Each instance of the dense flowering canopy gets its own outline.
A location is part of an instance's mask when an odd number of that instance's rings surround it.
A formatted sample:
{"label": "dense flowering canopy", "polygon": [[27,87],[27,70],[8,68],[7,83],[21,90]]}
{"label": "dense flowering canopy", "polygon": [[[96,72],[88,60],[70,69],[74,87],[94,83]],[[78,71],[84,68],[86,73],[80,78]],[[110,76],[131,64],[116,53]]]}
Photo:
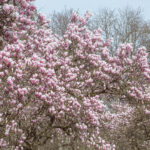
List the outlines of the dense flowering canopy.
{"label": "dense flowering canopy", "polygon": [[[36,12],[36,9],[31,0],[0,0],[0,35],[1,39],[0,52],[0,130],[0,148],[4,149],[8,148],[16,150],[34,150],[41,146],[48,144],[52,145],[56,150],[60,147],[71,147],[79,150],[84,145],[84,149],[90,148],[104,150],[113,150],[121,145],[118,144],[118,138],[123,139],[122,134],[126,134],[127,129],[133,127],[133,122],[139,117],[144,118],[140,123],[145,125],[148,135],[144,132],[144,142],[139,144],[144,147],[149,134],[150,129],[149,125],[150,99],[149,89],[150,81],[150,67],[148,63],[146,50],[143,48],[138,49],[136,54],[132,56],[132,44],[122,44],[118,50],[116,50],[116,54],[113,58],[109,54],[109,47],[111,44],[111,40],[103,41],[100,28],[91,32],[86,25],[91,13],[87,12],[82,18],[74,13],[72,19],[64,36],[60,37],[52,33],[48,26],[48,21],[40,14]],[[125,130],[123,128],[124,124]]]}

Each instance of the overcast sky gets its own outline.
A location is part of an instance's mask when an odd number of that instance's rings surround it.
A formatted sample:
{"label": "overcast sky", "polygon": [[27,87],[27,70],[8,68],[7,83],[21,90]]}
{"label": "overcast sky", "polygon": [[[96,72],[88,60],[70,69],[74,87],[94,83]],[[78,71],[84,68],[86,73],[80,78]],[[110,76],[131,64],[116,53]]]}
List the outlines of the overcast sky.
{"label": "overcast sky", "polygon": [[127,6],[135,9],[139,7],[141,8],[143,12],[143,16],[146,20],[150,20],[150,0],[35,0],[35,4],[40,12],[47,16],[52,12],[55,10],[56,11],[60,11],[64,9],[65,8],[72,8],[76,10],[78,10],[79,9],[81,13],[83,13],[87,10],[89,10],[91,12],[95,12],[99,9],[105,8],[109,8],[114,9],[123,8],[127,7]]}

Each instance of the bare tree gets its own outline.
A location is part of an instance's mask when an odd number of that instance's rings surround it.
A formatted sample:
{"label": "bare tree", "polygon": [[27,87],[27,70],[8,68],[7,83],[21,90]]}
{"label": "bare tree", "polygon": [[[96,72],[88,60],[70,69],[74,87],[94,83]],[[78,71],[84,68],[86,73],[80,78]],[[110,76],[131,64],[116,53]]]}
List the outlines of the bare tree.
{"label": "bare tree", "polygon": [[[119,47],[121,43],[133,43],[134,52],[138,47],[144,46],[148,49],[150,49],[150,23],[143,18],[141,9],[140,8],[136,9],[132,9],[128,7],[124,9],[123,10],[119,9],[119,10],[104,9],[100,10],[94,14],[94,15],[90,20],[87,25],[88,26],[93,30],[99,28],[103,29],[102,30],[102,34],[104,39],[108,39],[113,38],[113,42],[111,47],[110,48],[111,54],[113,55],[114,53]],[[58,12],[54,11],[50,16],[51,21],[50,26],[53,32],[61,36],[63,36],[63,35],[67,29],[67,25],[70,23],[72,14],[74,11],[78,13],[80,12],[72,9],[66,9],[66,8],[60,12]]]}
{"label": "bare tree", "polygon": [[123,10],[118,9],[120,10],[116,11],[116,10],[105,9],[99,10],[94,16],[91,22],[91,29],[101,28],[103,32],[103,36],[105,40],[106,39],[113,38],[113,43],[111,48],[111,52],[113,56],[115,50],[120,46],[121,43],[133,43],[133,47],[135,51],[139,46],[144,46],[148,49],[150,45],[149,46],[150,34],[150,26],[148,22],[143,19],[142,12],[140,8],[136,9],[135,10],[128,7]]}
{"label": "bare tree", "polygon": [[71,9],[72,8],[68,9],[65,8],[65,9],[59,12],[54,11],[51,15],[50,13],[50,17],[51,23],[50,21],[50,26],[53,32],[61,36],[64,34],[67,29],[68,24],[70,23],[72,14],[75,10]]}

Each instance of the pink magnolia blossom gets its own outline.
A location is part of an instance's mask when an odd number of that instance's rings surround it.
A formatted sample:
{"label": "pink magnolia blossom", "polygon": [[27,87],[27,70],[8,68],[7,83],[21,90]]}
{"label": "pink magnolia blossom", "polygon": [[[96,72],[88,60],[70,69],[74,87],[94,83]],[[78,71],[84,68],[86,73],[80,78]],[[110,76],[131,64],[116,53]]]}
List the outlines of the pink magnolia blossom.
{"label": "pink magnolia blossom", "polygon": [[[65,34],[61,37],[54,35],[49,28],[48,21],[43,15],[36,12],[36,7],[32,4],[32,0],[12,0],[0,2],[2,14],[9,15],[6,21],[3,29],[5,42],[4,47],[0,52],[0,124],[2,127],[0,135],[0,148],[19,150],[28,149],[34,150],[39,148],[37,145],[45,146],[48,142],[50,146],[62,146],[66,145],[73,146],[77,146],[79,150],[81,145],[87,149],[112,150],[120,148],[120,143],[124,143],[128,146],[132,146],[131,138],[128,139],[127,133],[133,133],[132,135],[139,135],[133,140],[138,140],[140,131],[144,134],[143,141],[139,141],[144,145],[148,137],[146,133],[149,128],[149,121],[148,121],[150,102],[149,88],[150,80],[150,67],[148,62],[146,48],[139,48],[136,53],[132,55],[132,44],[123,44],[116,52],[115,56],[110,56],[109,52],[109,48],[111,44],[111,39],[104,41],[101,35],[101,30],[99,29],[92,31],[85,25],[91,15],[88,11],[83,17],[73,13],[71,21]],[[12,19],[12,24],[8,21]]]}

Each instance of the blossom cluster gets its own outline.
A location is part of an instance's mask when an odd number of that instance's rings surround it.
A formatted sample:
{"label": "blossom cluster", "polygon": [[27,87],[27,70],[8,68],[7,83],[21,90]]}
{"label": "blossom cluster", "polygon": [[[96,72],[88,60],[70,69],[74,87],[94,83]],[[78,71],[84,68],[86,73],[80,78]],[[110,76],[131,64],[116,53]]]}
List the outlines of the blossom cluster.
{"label": "blossom cluster", "polygon": [[143,115],[147,121],[150,109],[150,97],[149,93],[150,77],[150,67],[148,63],[146,48],[139,48],[136,54],[132,54],[132,44],[122,44],[114,56],[110,56],[109,49],[112,39],[104,41],[101,35],[102,30],[98,29],[93,31],[89,30],[86,24],[91,14],[88,12],[82,17],[74,13],[67,30],[63,37],[53,34],[48,25],[48,20],[42,15],[37,13],[36,7],[32,4],[32,0],[12,0],[8,1],[2,0],[0,3],[1,7],[0,12],[8,18],[2,23],[0,21],[0,28],[3,23],[3,34],[1,35],[3,39],[3,46],[0,50],[0,126],[2,127],[0,135],[0,148],[4,149],[8,148],[16,150],[22,149],[38,149],[39,145],[44,146],[45,144],[65,146],[66,145],[71,147],[76,145],[76,149],[80,149],[80,145],[84,145],[86,149],[113,150],[118,147],[117,138],[120,133],[122,125],[126,125],[126,129],[130,128],[137,115]]}

